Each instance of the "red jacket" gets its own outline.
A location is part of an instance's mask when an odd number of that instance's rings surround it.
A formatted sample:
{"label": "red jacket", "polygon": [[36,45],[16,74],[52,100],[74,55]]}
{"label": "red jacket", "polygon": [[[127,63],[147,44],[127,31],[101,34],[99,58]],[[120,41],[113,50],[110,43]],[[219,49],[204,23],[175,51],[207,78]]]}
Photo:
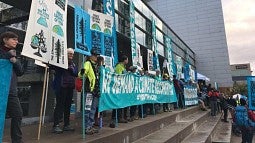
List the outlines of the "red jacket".
{"label": "red jacket", "polygon": [[219,93],[214,91],[209,91],[208,95],[210,98],[210,100],[215,101],[217,101],[218,96],[219,98]]}

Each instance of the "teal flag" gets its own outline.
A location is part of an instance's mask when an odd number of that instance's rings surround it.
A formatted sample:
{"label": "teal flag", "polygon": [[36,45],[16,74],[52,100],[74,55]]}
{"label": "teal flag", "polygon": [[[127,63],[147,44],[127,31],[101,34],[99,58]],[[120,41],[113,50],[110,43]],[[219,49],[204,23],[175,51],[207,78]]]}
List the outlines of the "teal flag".
{"label": "teal flag", "polygon": [[84,10],[81,8],[77,6],[75,6],[74,13],[75,20],[74,26],[74,30],[75,38],[74,36],[75,43],[74,41],[75,47],[75,51],[84,55],[90,55],[91,45],[90,40],[91,42],[91,38],[90,21],[90,17],[88,13]]}
{"label": "teal flag", "polygon": [[168,64],[170,65],[166,65],[169,67],[169,72],[168,70],[170,78],[173,79],[174,71],[174,61],[172,52],[171,39],[167,36],[165,36],[165,42],[167,49],[167,54]]}
{"label": "teal flag", "polygon": [[255,76],[247,76],[247,81],[248,95],[248,101],[249,109],[254,110],[255,110]]}
{"label": "teal flag", "polygon": [[132,0],[130,0],[130,32],[131,46],[132,58],[132,62],[133,66],[137,66],[138,64],[137,52],[136,41],[135,25],[135,9],[134,4]]}
{"label": "teal flag", "polygon": [[156,65],[156,69],[160,70],[159,62],[158,55],[157,39],[156,34],[156,28],[155,19],[152,18],[152,29],[153,43],[153,49],[155,53],[156,62],[155,60],[156,64],[154,65]]}
{"label": "teal flag", "polygon": [[5,120],[6,108],[7,106],[8,96],[10,85],[11,78],[12,72],[12,65],[9,60],[6,60],[0,59],[0,80],[1,78],[0,87],[0,102],[1,100],[0,109],[0,141],[2,141],[4,128]]}
{"label": "teal flag", "polygon": [[[104,8],[103,6],[104,12],[105,14],[110,15],[114,18],[113,23],[112,32],[112,36],[104,39],[109,41],[106,41],[108,42],[110,46],[106,46],[108,44],[103,44],[105,45],[105,55],[113,58],[114,59],[113,63],[114,61],[113,65],[116,65],[118,63],[118,59],[117,56],[118,58],[117,41],[117,34],[116,30],[115,15],[114,0],[103,0],[103,4]],[[106,42],[105,40],[104,43],[106,43]]]}
{"label": "teal flag", "polygon": [[171,103],[177,101],[176,95],[174,89],[173,83],[166,81],[162,81],[158,80],[145,76],[141,76],[130,73],[121,75],[113,73],[109,71],[102,68],[100,72],[100,91],[99,112],[106,110],[121,108],[130,106],[134,105],[138,105],[148,103]]}

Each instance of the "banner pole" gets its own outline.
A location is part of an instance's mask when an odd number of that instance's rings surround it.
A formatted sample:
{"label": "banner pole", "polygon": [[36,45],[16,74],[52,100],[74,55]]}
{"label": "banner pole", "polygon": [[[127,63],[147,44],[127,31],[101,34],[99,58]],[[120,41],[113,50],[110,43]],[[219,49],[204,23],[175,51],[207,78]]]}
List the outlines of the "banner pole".
{"label": "banner pole", "polygon": [[141,104],[141,108],[142,120],[144,117],[143,108],[143,104]]}
{"label": "banner pole", "polygon": [[153,114],[156,115],[154,103],[153,104]]}
{"label": "banner pole", "polygon": [[38,137],[37,139],[40,140],[41,128],[42,122],[42,118],[43,106],[45,95],[46,82],[47,74],[47,70],[48,70],[46,65],[45,69],[44,80],[43,88],[42,97],[41,104],[40,115],[39,119],[40,118],[39,122]]}
{"label": "banner pole", "polygon": [[118,110],[119,109],[115,109],[116,113],[115,111],[115,124],[117,128],[118,126],[118,112],[117,114]]}
{"label": "banner pole", "polygon": [[49,67],[47,67],[47,72],[46,85],[45,99],[44,102],[44,110],[43,114],[42,125],[44,125],[45,121],[45,116],[47,104],[48,88],[49,78]]}
{"label": "banner pole", "polygon": [[[83,121],[82,119],[83,124],[82,122],[83,127],[81,128],[83,128],[82,131],[83,135],[83,139],[85,139],[85,108],[86,104],[85,106],[86,102],[84,88],[85,80],[84,82],[85,79],[83,74],[82,77],[83,81],[82,79],[83,83],[82,81],[82,99],[83,97],[82,102],[83,102],[82,107],[82,115]],[[84,64],[85,58],[84,60],[84,55],[81,56],[83,56],[82,63],[83,63],[82,67],[84,68]]]}

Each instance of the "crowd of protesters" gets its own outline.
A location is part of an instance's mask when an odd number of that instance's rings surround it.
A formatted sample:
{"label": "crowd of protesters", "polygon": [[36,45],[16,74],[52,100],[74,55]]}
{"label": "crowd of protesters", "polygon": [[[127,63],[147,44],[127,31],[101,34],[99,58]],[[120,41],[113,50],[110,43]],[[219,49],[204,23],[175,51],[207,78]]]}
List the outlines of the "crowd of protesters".
{"label": "crowd of protesters", "polygon": [[[64,69],[50,65],[50,69],[54,71],[54,80],[52,85],[55,92],[56,100],[56,105],[54,111],[54,122],[52,132],[58,134],[64,131],[74,131],[75,129],[70,126],[70,110],[73,96],[73,92],[75,88],[75,81],[77,77],[85,80],[84,83],[85,99],[90,99],[90,102],[82,101],[85,109],[85,123],[86,127],[85,134],[90,135],[100,132],[94,125],[98,125],[98,119],[101,113],[98,113],[98,103],[100,95],[99,85],[100,69],[104,67],[104,58],[100,56],[94,49],[90,52],[91,54],[84,63],[80,71],[73,61],[74,50],[71,48],[67,48],[68,65],[68,69]],[[128,56],[122,55],[119,60],[119,62],[115,67],[115,74],[124,74],[130,72],[141,76],[146,75],[158,80],[168,81],[173,83],[177,99],[177,103],[170,103],[158,104],[149,103],[141,105],[136,105],[128,107],[112,110],[111,122],[109,127],[114,128],[116,127],[116,123],[126,123],[131,122],[140,118],[144,118],[149,114],[154,115],[158,113],[162,106],[164,112],[170,112],[174,109],[181,108],[179,109],[185,108],[184,95],[184,87],[185,81],[176,79],[176,75],[173,75],[173,79],[171,79],[168,73],[163,71],[162,73],[156,69],[156,74],[152,75],[143,69],[139,69],[135,66],[131,66],[127,69],[128,60]],[[11,135],[12,141],[18,143],[22,142],[22,133],[20,127],[21,126],[22,112],[21,106],[16,92],[17,84],[17,76],[21,76],[24,72],[20,62],[16,57],[16,53],[15,49],[18,42],[18,36],[12,32],[8,32],[1,34],[1,38],[0,59],[9,59],[13,66],[13,73],[11,79],[11,83],[8,100],[7,112],[12,119],[11,126]],[[211,110],[211,116],[216,116],[219,112],[224,114],[222,121],[224,122],[228,122],[228,112],[230,108],[237,109],[241,106],[248,111],[246,103],[248,102],[243,99],[235,99],[231,96],[228,96],[211,87],[211,83],[207,86],[204,82],[200,82],[197,86],[198,94],[198,99],[201,110],[206,111],[209,107]],[[243,138],[242,136],[243,142],[251,142],[252,138],[252,129],[243,125],[240,129],[242,132]],[[249,111],[249,118],[253,117],[255,122],[255,115],[252,111]],[[63,128],[60,127],[60,123],[63,118],[64,123]],[[230,115],[234,116],[232,111]]]}

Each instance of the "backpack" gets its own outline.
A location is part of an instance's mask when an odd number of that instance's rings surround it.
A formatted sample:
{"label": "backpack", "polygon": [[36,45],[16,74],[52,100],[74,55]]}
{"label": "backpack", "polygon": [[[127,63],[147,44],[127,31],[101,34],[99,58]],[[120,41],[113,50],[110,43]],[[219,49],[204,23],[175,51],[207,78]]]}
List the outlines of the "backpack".
{"label": "backpack", "polygon": [[238,126],[249,127],[249,123],[248,112],[246,108],[247,107],[241,106],[237,106],[235,109],[235,121]]}
{"label": "backpack", "polygon": [[249,110],[248,113],[249,119],[251,119],[254,123],[255,121],[255,115],[252,110]]}

